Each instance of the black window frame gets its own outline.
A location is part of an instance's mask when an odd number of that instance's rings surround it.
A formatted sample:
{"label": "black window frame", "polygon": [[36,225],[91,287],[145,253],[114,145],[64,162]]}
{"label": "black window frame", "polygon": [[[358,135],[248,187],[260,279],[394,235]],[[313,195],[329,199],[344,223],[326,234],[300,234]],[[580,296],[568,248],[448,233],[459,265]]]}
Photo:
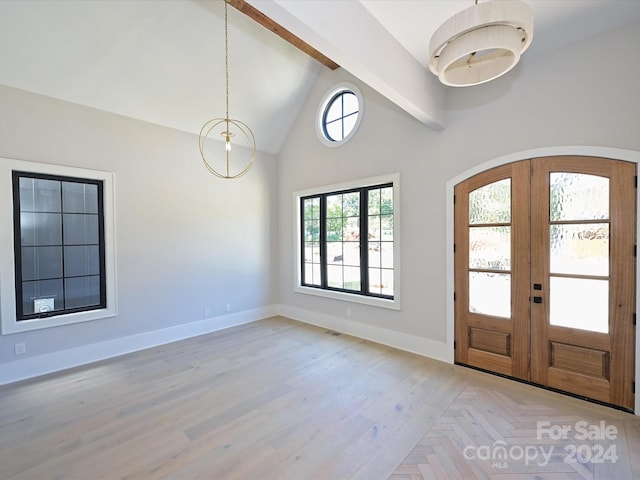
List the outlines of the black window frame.
{"label": "black window frame", "polygon": [[[349,89],[342,89],[334,94],[327,103],[323,113],[321,122],[323,135],[329,142],[343,142],[352,132],[352,130],[345,134],[345,119],[354,115],[359,115],[361,110],[359,97],[356,93]],[[354,96],[358,105],[358,110],[345,115],[344,104],[344,96],[348,94]],[[339,117],[327,123],[327,116],[331,108],[338,99],[340,102],[341,112]],[[340,130],[343,138],[336,139],[331,136],[327,128],[327,125],[336,122],[340,122]],[[358,125],[354,125],[354,130]]]}
{"label": "black window frame", "polygon": [[[48,174],[26,171],[12,170],[13,219],[15,292],[16,308],[16,322],[30,320],[48,318],[82,312],[107,309],[106,241],[105,232],[104,181],[99,179],[75,177],[62,175]],[[20,178],[26,178],[92,185],[97,187],[98,246],[99,256],[99,303],[84,306],[56,309],[45,312],[24,313],[23,302],[22,242],[20,194]],[[65,244],[63,235],[60,246],[62,250],[62,287],[64,292],[66,278],[77,278],[80,276],[65,276],[64,269],[64,246],[72,246],[72,244]],[[64,214],[61,198],[60,215]]]}
{"label": "black window frame", "polygon": [[[368,192],[376,189],[391,188],[395,192],[394,182],[385,182],[385,183],[305,195],[299,197],[300,229],[299,233],[300,247],[300,285],[304,287],[388,300],[395,300],[395,284],[394,288],[394,295],[371,292],[369,290],[370,285],[369,270],[368,206],[369,202]],[[326,211],[327,197],[335,195],[352,193],[359,192],[360,196],[359,208],[360,266],[360,290],[355,290],[328,286],[327,265],[327,222]],[[320,199],[319,206],[319,237],[321,281],[319,285],[307,282],[305,278],[305,246],[307,242],[305,238],[305,211],[304,204],[306,199]],[[395,206],[391,214],[395,217]],[[395,248],[395,234],[392,241]],[[393,267],[394,273],[396,268],[395,261]]]}

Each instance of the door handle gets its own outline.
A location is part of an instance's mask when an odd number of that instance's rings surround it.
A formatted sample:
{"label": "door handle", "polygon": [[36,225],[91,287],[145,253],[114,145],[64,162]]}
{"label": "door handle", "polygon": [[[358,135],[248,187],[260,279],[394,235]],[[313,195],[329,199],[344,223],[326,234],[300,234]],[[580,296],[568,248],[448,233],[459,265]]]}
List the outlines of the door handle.
{"label": "door handle", "polygon": [[542,303],[542,297],[538,296],[534,296],[533,298],[533,302],[538,304]]}

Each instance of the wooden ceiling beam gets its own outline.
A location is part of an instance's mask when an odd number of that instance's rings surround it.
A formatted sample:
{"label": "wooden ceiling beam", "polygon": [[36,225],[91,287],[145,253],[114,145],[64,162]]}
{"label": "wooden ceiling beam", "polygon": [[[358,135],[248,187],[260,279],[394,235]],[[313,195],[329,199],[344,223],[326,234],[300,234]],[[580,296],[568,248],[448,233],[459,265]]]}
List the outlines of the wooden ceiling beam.
{"label": "wooden ceiling beam", "polygon": [[232,6],[256,22],[274,33],[292,45],[332,70],[339,68],[339,65],[327,57],[307,43],[268,17],[244,0],[226,0],[228,4]]}

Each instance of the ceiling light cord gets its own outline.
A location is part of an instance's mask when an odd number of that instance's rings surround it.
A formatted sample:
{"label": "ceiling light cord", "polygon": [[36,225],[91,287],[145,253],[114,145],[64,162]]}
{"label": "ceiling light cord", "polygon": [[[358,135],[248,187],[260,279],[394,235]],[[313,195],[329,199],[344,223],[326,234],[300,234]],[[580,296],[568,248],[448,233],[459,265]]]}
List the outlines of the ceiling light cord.
{"label": "ceiling light cord", "polygon": [[225,92],[226,118],[229,119],[229,71],[228,48],[228,4],[227,0],[224,0],[224,23],[225,45]]}
{"label": "ceiling light cord", "polygon": [[[253,167],[256,151],[255,136],[249,127],[244,123],[238,120],[231,119],[229,113],[229,60],[228,37],[228,0],[224,0],[224,34],[225,56],[225,117],[212,119],[206,122],[200,130],[199,139],[199,149],[201,157],[208,171],[219,178],[228,179],[234,179],[242,177]],[[223,168],[213,166],[211,162],[207,160],[205,153],[205,143],[211,132],[221,126],[225,128],[220,133],[224,140],[225,155]],[[240,167],[232,170],[231,153],[231,142],[233,138],[239,139],[243,146],[249,145],[249,160]],[[234,157],[241,155],[246,155],[246,149],[234,149]],[[218,159],[217,164],[222,163]]]}

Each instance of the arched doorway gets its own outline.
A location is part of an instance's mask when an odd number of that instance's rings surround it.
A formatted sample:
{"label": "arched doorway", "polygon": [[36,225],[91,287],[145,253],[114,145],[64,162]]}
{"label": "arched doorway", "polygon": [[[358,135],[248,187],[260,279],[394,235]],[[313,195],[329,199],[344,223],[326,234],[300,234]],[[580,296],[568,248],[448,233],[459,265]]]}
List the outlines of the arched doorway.
{"label": "arched doorway", "polygon": [[454,267],[455,281],[455,362],[465,364],[629,409],[634,409],[635,308],[636,163],[594,157],[558,156],[518,161],[495,167],[458,183],[455,187]]}

